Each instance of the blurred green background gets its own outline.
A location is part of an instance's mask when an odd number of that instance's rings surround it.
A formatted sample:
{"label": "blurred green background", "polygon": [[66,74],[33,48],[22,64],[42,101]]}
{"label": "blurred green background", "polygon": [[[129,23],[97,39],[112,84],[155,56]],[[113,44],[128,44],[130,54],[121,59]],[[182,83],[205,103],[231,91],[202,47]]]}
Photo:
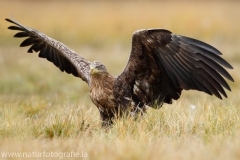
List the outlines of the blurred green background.
{"label": "blurred green background", "polygon": [[[164,28],[169,30],[176,34],[183,35],[201,40],[212,45],[220,50],[223,54],[223,58],[230,62],[235,69],[233,70],[228,70],[235,80],[235,83],[229,82],[233,92],[227,92],[232,102],[238,103],[239,86],[240,34],[240,1],[131,1],[20,1],[2,0],[0,4],[0,95],[1,101],[17,100],[34,97],[34,99],[51,99],[51,104],[55,99],[57,104],[62,101],[81,102],[88,104],[89,101],[87,85],[79,79],[65,73],[63,75],[60,70],[46,60],[38,58],[36,53],[32,54],[27,54],[27,48],[18,48],[23,39],[18,39],[11,37],[17,32],[6,29],[10,24],[3,19],[7,18],[11,18],[11,15],[22,24],[40,31],[57,40],[62,42],[90,61],[97,60],[102,61],[113,75],[117,75],[121,73],[128,59],[131,47],[131,39],[132,33],[136,30],[146,28]],[[204,94],[191,92],[183,95],[187,97],[197,97]],[[207,96],[210,99],[214,97]]]}

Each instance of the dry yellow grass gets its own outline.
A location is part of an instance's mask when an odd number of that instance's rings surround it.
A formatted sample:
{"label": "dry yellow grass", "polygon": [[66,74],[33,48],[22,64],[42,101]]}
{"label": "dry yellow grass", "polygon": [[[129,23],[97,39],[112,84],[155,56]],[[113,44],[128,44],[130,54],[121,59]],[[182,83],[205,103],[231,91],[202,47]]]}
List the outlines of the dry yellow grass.
{"label": "dry yellow grass", "polygon": [[[89,159],[204,159],[240,159],[240,112],[239,103],[240,87],[239,64],[240,58],[239,54],[240,30],[240,2],[175,2],[148,2],[144,1],[134,2],[105,2],[49,1],[1,1],[0,8],[0,118],[0,152],[18,152],[51,152],[60,153],[73,151],[78,152],[86,152]],[[9,24],[4,20],[11,13],[20,23],[38,30],[66,44],[84,57],[91,61],[96,59],[102,61],[113,75],[118,75],[124,67],[129,56],[131,41],[131,35],[135,30],[143,28],[166,28],[175,33],[196,38],[211,44],[223,52],[223,57],[231,63],[235,69],[230,71],[236,83],[230,83],[233,92],[227,92],[230,98],[222,100],[195,91],[183,92],[181,99],[170,105],[165,105],[159,110],[150,109],[144,118],[136,121],[128,117],[118,120],[110,130],[101,130],[100,125],[98,111],[89,99],[87,85],[79,79],[61,72],[46,60],[39,59],[36,54],[26,54],[27,48],[17,48],[21,40],[12,39],[13,32],[6,29]],[[15,157],[14,159],[23,159]]]}

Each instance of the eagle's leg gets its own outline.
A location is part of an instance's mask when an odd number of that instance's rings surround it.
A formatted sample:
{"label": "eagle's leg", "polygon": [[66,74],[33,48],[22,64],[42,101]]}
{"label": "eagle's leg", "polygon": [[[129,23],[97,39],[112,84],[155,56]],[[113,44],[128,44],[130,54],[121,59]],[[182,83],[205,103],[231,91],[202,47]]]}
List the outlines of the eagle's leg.
{"label": "eagle's leg", "polygon": [[136,119],[140,117],[141,118],[144,114],[145,112],[146,114],[146,105],[145,107],[144,103],[139,102],[138,105],[134,106],[130,113],[132,117],[133,115]]}
{"label": "eagle's leg", "polygon": [[112,125],[114,116],[113,114],[99,110],[100,114],[100,116],[102,123],[102,127],[105,128],[106,128]]}

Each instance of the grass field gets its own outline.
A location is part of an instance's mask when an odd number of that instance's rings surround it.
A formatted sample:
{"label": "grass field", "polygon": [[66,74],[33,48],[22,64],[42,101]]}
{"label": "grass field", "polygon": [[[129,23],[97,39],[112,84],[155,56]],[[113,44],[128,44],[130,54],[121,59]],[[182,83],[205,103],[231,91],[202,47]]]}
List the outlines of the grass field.
{"label": "grass field", "polygon": [[[148,1],[114,2],[107,1],[102,2],[52,1],[1,1],[0,8],[0,123],[0,148],[1,154],[0,159],[23,159],[18,157],[11,158],[3,157],[5,153],[29,153],[28,156],[34,156],[32,152],[41,154],[46,157],[52,152],[56,153],[48,159],[60,159],[62,154],[72,152],[87,156],[87,159],[146,159],[211,160],[240,159],[240,74],[240,50],[240,2],[236,1],[193,2],[189,1],[177,2]],[[131,46],[131,35],[135,30],[143,28],[165,28],[177,34],[193,37],[206,42],[218,48],[223,54],[223,58],[230,62],[235,70],[228,70],[236,82],[229,82],[233,92],[227,92],[229,98],[220,100],[215,97],[194,91],[183,92],[181,98],[170,105],[165,105],[159,110],[149,109],[147,114],[140,120],[136,121],[128,117],[117,121],[110,130],[103,130],[100,126],[98,111],[89,98],[87,85],[79,79],[60,71],[54,65],[43,59],[39,59],[36,54],[27,54],[27,48],[19,48],[20,40],[11,38],[15,33],[6,29],[9,25],[5,20],[11,14],[22,24],[36,29],[64,43],[90,61],[95,60],[100,60],[106,65],[110,73],[117,75],[121,72],[127,61]],[[34,159],[42,159],[39,155]],[[70,159],[80,159],[75,156]]]}

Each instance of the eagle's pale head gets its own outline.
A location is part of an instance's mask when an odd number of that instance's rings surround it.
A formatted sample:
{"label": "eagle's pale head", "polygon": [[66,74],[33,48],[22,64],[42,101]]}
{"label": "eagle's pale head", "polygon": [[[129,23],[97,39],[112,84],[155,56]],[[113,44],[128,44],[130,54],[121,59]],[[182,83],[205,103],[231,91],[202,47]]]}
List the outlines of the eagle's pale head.
{"label": "eagle's pale head", "polygon": [[106,66],[101,63],[102,62],[96,61],[94,61],[90,63],[90,74],[93,75],[97,74],[106,73],[107,71]]}

